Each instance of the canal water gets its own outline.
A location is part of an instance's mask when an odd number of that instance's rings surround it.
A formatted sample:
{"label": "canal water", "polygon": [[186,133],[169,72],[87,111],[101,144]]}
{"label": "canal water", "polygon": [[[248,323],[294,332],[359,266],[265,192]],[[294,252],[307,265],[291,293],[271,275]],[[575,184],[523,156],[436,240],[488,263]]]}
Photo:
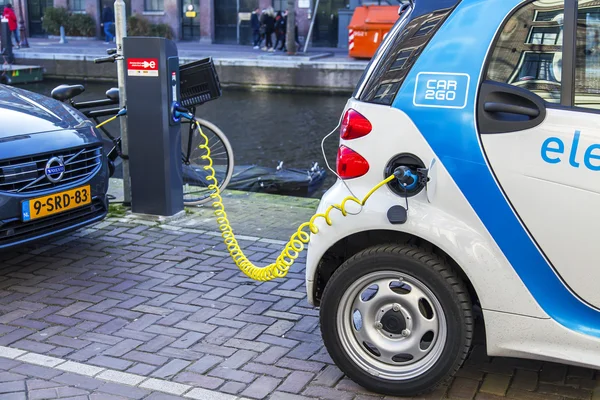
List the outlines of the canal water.
{"label": "canal water", "polygon": [[[257,92],[224,89],[222,97],[197,108],[197,116],[210,121],[223,130],[231,143],[233,148],[236,165],[256,165],[275,168],[280,161],[284,161],[284,167],[308,169],[316,162],[325,167],[321,149],[321,140],[336,127],[347,98],[342,96],[335,96],[312,94]],[[77,98],[80,100],[102,99],[107,89],[116,86],[116,83],[86,83],[86,92]],[[46,95],[50,95],[51,89],[60,84],[74,84],[79,82],[53,81],[44,82],[26,85],[22,88]],[[326,143],[325,149],[330,165],[334,168],[339,135],[335,133]],[[335,182],[335,176],[329,171],[323,187],[312,196],[318,197]],[[118,124],[111,124],[109,131],[118,136]]]}

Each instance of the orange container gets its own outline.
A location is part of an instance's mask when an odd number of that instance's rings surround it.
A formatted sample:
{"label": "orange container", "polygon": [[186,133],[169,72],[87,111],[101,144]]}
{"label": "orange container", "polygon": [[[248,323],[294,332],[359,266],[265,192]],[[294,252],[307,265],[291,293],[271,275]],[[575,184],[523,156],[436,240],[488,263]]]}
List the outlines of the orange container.
{"label": "orange container", "polygon": [[360,6],[356,8],[348,28],[349,32],[349,56],[356,58],[372,58],[384,37],[390,30],[399,17],[398,12],[399,6],[392,6],[366,5],[368,6]]}

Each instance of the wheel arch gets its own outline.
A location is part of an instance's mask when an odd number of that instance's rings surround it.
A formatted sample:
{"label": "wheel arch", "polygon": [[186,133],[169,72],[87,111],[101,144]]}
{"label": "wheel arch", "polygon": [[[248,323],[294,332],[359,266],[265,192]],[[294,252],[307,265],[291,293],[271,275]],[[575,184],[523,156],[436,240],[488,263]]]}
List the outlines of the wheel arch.
{"label": "wheel arch", "polygon": [[315,275],[315,283],[313,287],[313,297],[315,306],[319,306],[321,301],[322,294],[328,281],[336,270],[348,259],[359,252],[371,246],[385,244],[410,244],[418,246],[432,252],[446,261],[452,266],[467,288],[472,301],[473,305],[480,306],[479,297],[471,281],[467,275],[457,262],[446,252],[434,244],[420,237],[409,233],[392,230],[369,230],[355,233],[341,239],[332,246],[324,253],[319,262]]}

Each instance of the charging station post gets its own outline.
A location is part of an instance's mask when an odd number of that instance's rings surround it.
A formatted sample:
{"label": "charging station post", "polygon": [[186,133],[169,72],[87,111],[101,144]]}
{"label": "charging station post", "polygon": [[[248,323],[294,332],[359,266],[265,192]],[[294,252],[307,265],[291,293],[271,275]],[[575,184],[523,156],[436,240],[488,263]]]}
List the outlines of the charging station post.
{"label": "charging station post", "polygon": [[160,216],[174,216],[183,210],[183,191],[180,122],[173,117],[173,104],[179,101],[180,94],[179,79],[179,60],[176,43],[164,38],[142,37],[124,37],[123,42],[123,51],[126,70],[127,124],[131,188],[132,212]]}

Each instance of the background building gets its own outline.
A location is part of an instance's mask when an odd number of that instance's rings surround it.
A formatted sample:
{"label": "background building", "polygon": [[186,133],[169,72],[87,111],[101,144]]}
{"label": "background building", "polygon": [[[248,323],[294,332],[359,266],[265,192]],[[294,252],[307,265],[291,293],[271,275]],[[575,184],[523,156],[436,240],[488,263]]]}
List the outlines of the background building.
{"label": "background building", "polygon": [[[257,8],[263,9],[272,6],[277,11],[287,9],[287,0],[126,0],[128,15],[140,15],[155,23],[166,23],[171,26],[177,40],[199,41],[204,43],[249,44],[252,36],[250,25],[250,13]],[[315,46],[338,47],[339,10],[353,9],[361,0],[320,0],[318,11],[314,16],[315,0],[295,0],[300,39],[303,45],[307,35],[312,17],[316,19],[311,43]],[[0,0],[0,9],[5,4],[10,2],[14,4],[18,19],[20,20],[19,10],[22,4],[24,21],[29,37],[42,37],[47,36],[42,27],[42,19],[47,7],[64,7],[75,13],[88,13],[97,23],[97,35],[101,38],[100,19],[101,11],[104,3],[113,4],[113,0]],[[192,8],[196,13],[195,17],[187,17],[185,12]],[[341,47],[345,47],[348,38],[342,37]]]}

